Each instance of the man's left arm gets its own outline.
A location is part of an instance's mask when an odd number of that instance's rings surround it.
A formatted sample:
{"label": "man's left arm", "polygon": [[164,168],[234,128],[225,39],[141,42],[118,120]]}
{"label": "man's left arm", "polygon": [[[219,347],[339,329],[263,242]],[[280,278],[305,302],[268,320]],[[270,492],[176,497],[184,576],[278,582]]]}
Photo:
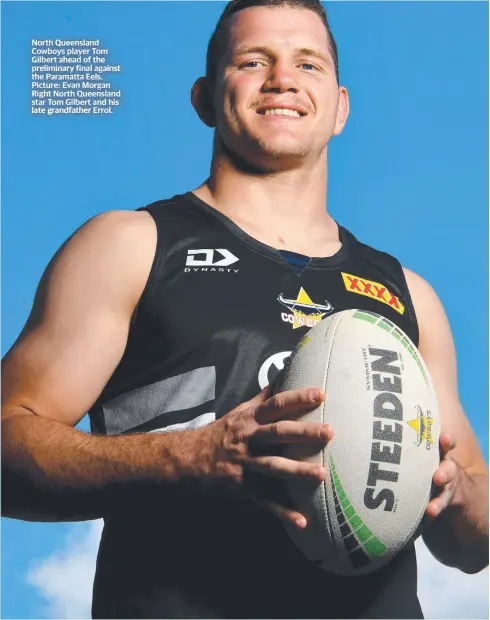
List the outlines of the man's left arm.
{"label": "man's left arm", "polygon": [[452,335],[443,306],[431,286],[415,273],[405,269],[405,274],[414,305],[419,327],[419,350],[428,367],[435,386],[441,421],[441,435],[440,440],[441,462],[432,479],[437,490],[426,510],[427,515],[433,522],[423,536],[424,541],[433,555],[443,564],[455,567],[467,573],[477,573],[488,565],[489,557],[488,537],[489,533],[489,486],[488,469],[474,433],[460,403],[458,392],[456,355]]}

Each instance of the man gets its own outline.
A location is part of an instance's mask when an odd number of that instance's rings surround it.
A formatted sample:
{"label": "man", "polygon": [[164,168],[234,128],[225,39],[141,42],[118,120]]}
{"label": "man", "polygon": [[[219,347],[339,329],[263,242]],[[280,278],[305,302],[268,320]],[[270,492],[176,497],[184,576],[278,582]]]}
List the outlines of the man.
{"label": "man", "polygon": [[[411,544],[387,567],[367,576],[348,579],[330,575],[307,560],[291,541],[280,519],[291,527],[308,528],[307,519],[290,505],[280,483],[285,478],[317,484],[326,477],[324,469],[281,457],[281,444],[304,441],[319,445],[332,439],[335,428],[300,421],[301,414],[320,403],[326,395],[312,388],[272,396],[266,385],[307,328],[335,311],[358,306],[388,316],[416,342],[434,378],[442,417],[441,465],[433,476],[438,491],[426,510],[432,523],[425,535],[427,545],[442,562],[472,573],[488,564],[488,472],[475,437],[458,401],[453,340],[441,304],[428,284],[387,255],[361,244],[326,213],[328,141],[343,130],[349,111],[348,91],[339,85],[336,47],[321,5],[313,0],[238,2],[228,4],[209,45],[206,77],[195,82],[191,100],[202,121],[216,130],[210,178],[196,190],[133,213],[111,212],[92,219],[56,255],[41,281],[30,318],[4,363],[3,450],[5,515],[29,520],[105,519],[94,588],[93,616],[109,618],[220,617],[422,617],[416,594],[416,565]],[[351,284],[355,281],[377,283],[389,297],[380,299]],[[92,436],[72,428],[90,410]]]}

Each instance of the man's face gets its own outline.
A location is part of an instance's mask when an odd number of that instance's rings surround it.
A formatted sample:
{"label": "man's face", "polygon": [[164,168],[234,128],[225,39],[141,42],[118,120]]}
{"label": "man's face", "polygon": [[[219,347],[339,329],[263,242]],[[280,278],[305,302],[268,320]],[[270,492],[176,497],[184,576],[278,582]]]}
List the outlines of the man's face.
{"label": "man's face", "polygon": [[340,133],[346,120],[348,105],[346,90],[338,87],[326,29],[319,16],[308,10],[285,7],[252,7],[233,16],[229,31],[228,48],[218,68],[214,98],[216,129],[220,140],[234,153],[254,166],[280,168],[318,159],[333,134]]}

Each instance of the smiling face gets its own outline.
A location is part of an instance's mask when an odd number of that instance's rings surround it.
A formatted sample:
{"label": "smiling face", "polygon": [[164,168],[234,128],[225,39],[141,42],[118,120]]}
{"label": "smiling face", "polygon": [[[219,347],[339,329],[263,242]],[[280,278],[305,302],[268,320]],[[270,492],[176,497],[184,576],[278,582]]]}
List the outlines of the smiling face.
{"label": "smiling face", "polygon": [[218,140],[231,152],[252,165],[262,168],[279,168],[319,159],[332,135],[340,133],[347,117],[348,103],[346,90],[338,86],[327,32],[319,16],[309,10],[284,7],[253,7],[241,11],[233,17],[230,25],[228,46],[218,68],[213,94],[214,115]]}

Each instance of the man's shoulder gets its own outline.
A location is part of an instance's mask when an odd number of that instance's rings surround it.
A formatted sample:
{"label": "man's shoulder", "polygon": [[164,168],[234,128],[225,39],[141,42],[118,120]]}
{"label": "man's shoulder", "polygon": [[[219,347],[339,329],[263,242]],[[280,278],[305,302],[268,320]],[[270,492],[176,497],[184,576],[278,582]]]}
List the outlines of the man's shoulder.
{"label": "man's shoulder", "polygon": [[84,225],[85,228],[100,229],[106,232],[112,231],[116,234],[120,234],[128,230],[137,230],[147,226],[151,219],[146,211],[140,210],[109,210],[100,213],[89,219]]}
{"label": "man's shoulder", "polygon": [[145,282],[155,254],[157,235],[155,225],[149,213],[123,210],[111,210],[96,215],[83,224],[63,245],[53,258],[48,268],[48,273],[61,274],[62,278],[55,278],[57,285],[63,285],[67,278],[76,280],[85,278],[92,283],[101,282],[113,286],[122,278],[129,286],[133,282],[136,289],[140,289],[140,281]]}
{"label": "man's shoulder", "polygon": [[410,292],[419,315],[425,314],[429,319],[433,316],[432,312],[437,311],[443,311],[443,306],[436,292],[429,282],[415,272],[403,266],[403,270],[407,283]]}
{"label": "man's shoulder", "polygon": [[67,241],[69,253],[76,247],[83,247],[85,252],[95,254],[101,258],[112,255],[116,262],[127,263],[142,263],[142,268],[146,270],[148,261],[153,262],[159,235],[168,228],[176,228],[172,223],[176,215],[180,223],[180,218],[177,214],[186,211],[185,206],[194,206],[187,194],[178,194],[173,196],[148,203],[133,210],[109,210],[96,215],[84,223]]}
{"label": "man's shoulder", "polygon": [[155,235],[155,226],[149,213],[142,211],[116,210],[109,210],[96,215],[83,224],[80,228],[72,237],[88,244],[100,245],[104,248],[113,250],[119,248],[124,245],[150,241],[151,237]]}

